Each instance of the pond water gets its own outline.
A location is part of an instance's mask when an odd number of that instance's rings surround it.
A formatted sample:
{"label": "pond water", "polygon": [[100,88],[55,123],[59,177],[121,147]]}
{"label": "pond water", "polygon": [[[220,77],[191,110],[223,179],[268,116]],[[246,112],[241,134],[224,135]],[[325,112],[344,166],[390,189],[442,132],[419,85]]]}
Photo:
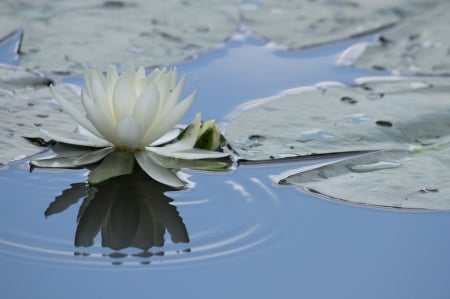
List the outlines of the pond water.
{"label": "pond water", "polygon": [[[450,238],[448,234],[450,215],[446,212],[427,212],[378,209],[326,200],[291,187],[276,185],[271,177],[282,172],[318,162],[318,160],[236,167],[229,171],[215,173],[182,170],[191,183],[188,189],[180,191],[163,190],[150,182],[146,188],[152,190],[149,209],[154,225],[172,228],[165,236],[166,245],[151,247],[149,251],[133,248],[116,250],[100,245],[111,241],[91,233],[85,243],[94,240],[94,246],[74,247],[74,239],[82,234],[82,228],[77,228],[77,214],[94,221],[108,210],[109,186],[99,186],[95,193],[85,186],[87,170],[36,170],[29,174],[27,161],[14,162],[0,169],[0,185],[2,189],[0,219],[1,294],[5,298],[149,298],[153,297],[192,298],[448,298],[450,294]],[[198,90],[197,101],[184,120],[185,124],[200,110],[205,118],[214,118],[224,124],[238,106],[248,101],[277,94],[285,89],[314,84],[325,81],[337,81],[349,84],[361,76],[386,75],[336,65],[337,57],[349,46],[372,36],[296,52],[290,52],[268,46],[265,42],[248,37],[231,40],[224,47],[178,66],[179,71],[188,75],[186,91]],[[135,215],[137,203],[118,201],[117,213],[109,221],[123,226],[123,239],[127,238],[127,217]],[[137,174],[128,181],[116,182],[126,195],[130,191]],[[72,184],[72,196],[67,195],[47,211],[49,205]],[[97,210],[83,209],[89,201],[97,204]],[[190,242],[171,242],[183,240],[184,227]],[[66,78],[66,82],[81,83],[79,78]],[[156,240],[162,231],[155,228],[153,232]],[[93,194],[89,200],[81,199],[87,194]]]}

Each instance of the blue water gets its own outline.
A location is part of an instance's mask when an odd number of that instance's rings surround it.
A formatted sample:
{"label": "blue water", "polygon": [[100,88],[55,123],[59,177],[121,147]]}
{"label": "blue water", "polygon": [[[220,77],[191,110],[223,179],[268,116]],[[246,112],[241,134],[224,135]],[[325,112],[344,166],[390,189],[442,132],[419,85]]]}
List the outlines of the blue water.
{"label": "blue water", "polygon": [[[73,243],[80,200],[61,213],[45,218],[44,213],[51,201],[71,184],[85,182],[87,170],[62,171],[40,170],[29,173],[24,160],[0,169],[0,185],[2,189],[0,216],[0,270],[2,298],[223,298],[450,298],[450,238],[448,234],[450,215],[446,212],[405,212],[356,206],[314,197],[294,188],[277,186],[270,177],[308,162],[262,166],[242,166],[228,172],[214,174],[185,170],[193,187],[182,192],[170,191],[164,194],[172,199],[189,233],[190,243],[171,244],[150,251],[165,253],[147,258],[133,257],[137,249],[122,250],[124,257],[105,256],[115,251],[100,246],[98,235],[94,247],[76,248]],[[197,110],[205,117],[225,121],[228,114],[245,101],[273,95],[285,89],[332,80],[350,84],[355,78],[375,73],[334,65],[339,54],[358,39],[298,52],[289,52],[267,48],[263,42],[250,37],[243,41],[230,41],[224,47],[178,66],[179,71],[188,75],[186,92],[197,89],[199,98],[184,121],[189,121]]]}

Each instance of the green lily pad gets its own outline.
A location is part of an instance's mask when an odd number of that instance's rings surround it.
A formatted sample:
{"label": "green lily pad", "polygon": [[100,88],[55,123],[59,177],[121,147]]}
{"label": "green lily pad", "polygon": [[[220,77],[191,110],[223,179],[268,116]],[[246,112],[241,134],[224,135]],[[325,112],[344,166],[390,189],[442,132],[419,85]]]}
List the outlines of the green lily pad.
{"label": "green lily pad", "polygon": [[[62,111],[53,99],[50,91],[48,87],[43,87],[36,89],[32,87],[28,87],[41,80],[41,78],[32,76],[29,73],[21,74],[17,71],[11,70],[5,70],[0,68],[0,117],[1,121],[0,126],[0,165],[5,164],[11,161],[21,159],[41,152],[44,148],[33,145],[23,137],[33,137],[44,138],[45,136],[40,131],[40,127],[56,127],[68,131],[72,131],[77,128],[77,124],[72,118]],[[82,105],[74,86],[68,85],[58,85],[55,88],[76,105]],[[22,84],[28,80],[33,84]],[[13,81],[17,83],[16,85],[12,84]],[[24,77],[26,80],[19,79]]]}
{"label": "green lily pad", "polygon": [[265,0],[256,5],[243,5],[243,23],[254,33],[276,43],[292,49],[308,47],[360,35],[391,26],[406,16],[417,13],[424,6],[431,6],[437,1],[407,1],[403,0],[391,1],[368,1],[364,0],[342,1],[330,1],[326,0],[310,1],[291,1]]}
{"label": "green lily pad", "polygon": [[[333,161],[319,164],[292,173],[279,175],[276,180],[283,184],[292,184],[327,197],[365,205],[401,208],[450,210],[450,192],[449,179],[450,157],[450,84],[446,78],[387,78],[383,80],[371,78],[357,80],[357,86],[346,86],[329,83],[287,92],[279,96],[247,104],[251,108],[237,115],[227,127],[225,135],[230,145],[241,157],[251,160],[259,160],[319,154],[356,152],[353,156],[342,156]],[[374,151],[369,153],[357,154],[364,151]]]}
{"label": "green lily pad", "polygon": [[329,198],[338,199],[354,203],[375,206],[397,208],[441,210],[450,210],[450,186],[448,182],[450,178],[449,172],[450,160],[450,142],[449,138],[437,148],[435,147],[415,153],[401,152],[379,152],[360,156],[293,175],[284,179],[279,183],[296,185]]}
{"label": "green lily pad", "polygon": [[[400,24],[384,32],[377,43],[368,45],[362,54],[358,56],[358,52],[360,52],[360,45],[355,45],[346,52],[347,57],[357,56],[356,61],[353,62],[354,66],[378,69],[385,69],[406,74],[450,75],[450,36],[447,29],[450,24],[450,3],[447,1],[442,3],[433,9],[424,10],[420,15],[406,19]],[[344,57],[343,60],[348,61],[354,59]]]}
{"label": "green lily pad", "polygon": [[253,160],[262,160],[319,154],[388,149],[408,150],[435,142],[450,132],[450,85],[448,80],[419,78],[415,79],[394,79],[376,82],[360,80],[360,85],[353,87],[344,86],[339,84],[320,84],[316,86],[292,90],[271,98],[263,99],[247,104],[250,109],[245,110],[233,118],[226,128],[225,137],[235,152],[244,159]]}
{"label": "green lily pad", "polygon": [[212,0],[204,1],[148,1],[144,0],[128,1],[61,1],[39,0],[27,3],[8,0],[0,3],[0,27],[2,31],[15,29],[22,23],[26,32],[21,49],[22,55],[21,62],[24,67],[35,70],[58,71],[69,71],[80,70],[83,63],[103,69],[113,63],[131,62],[138,66],[167,65],[177,63],[211,49],[222,43],[233,34],[238,26],[239,13],[237,5],[231,1]]}

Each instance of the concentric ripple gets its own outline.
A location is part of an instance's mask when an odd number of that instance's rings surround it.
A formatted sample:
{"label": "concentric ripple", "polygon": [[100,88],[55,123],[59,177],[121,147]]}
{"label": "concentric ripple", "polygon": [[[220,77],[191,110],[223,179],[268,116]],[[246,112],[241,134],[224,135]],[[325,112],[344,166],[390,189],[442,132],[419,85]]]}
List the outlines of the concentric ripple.
{"label": "concentric ripple", "polygon": [[[15,259],[20,262],[71,268],[85,267],[102,269],[117,265],[132,269],[143,269],[143,266],[162,267],[201,263],[219,259],[230,258],[263,249],[270,245],[277,235],[279,212],[276,196],[271,192],[269,180],[246,175],[239,172],[217,174],[197,172],[185,172],[194,187],[180,191],[164,191],[159,196],[161,203],[152,203],[148,215],[155,226],[143,231],[153,236],[152,241],[148,241],[145,236],[134,237],[130,247],[120,248],[111,239],[117,238],[110,233],[112,226],[120,226],[119,233],[125,231],[131,222],[116,220],[122,217],[127,218],[130,214],[128,204],[133,198],[127,198],[117,205],[120,209],[101,201],[101,191],[96,190],[97,197],[84,200],[91,193],[85,183],[87,170],[58,171],[42,170],[29,173],[25,162],[20,161],[0,170],[0,181],[3,190],[1,199],[0,256],[5,259]],[[91,217],[88,222],[100,222],[107,227],[82,227],[83,217]],[[114,209],[122,211],[111,216],[111,211],[106,216],[97,210],[104,208],[109,211]],[[98,229],[92,237],[93,245],[80,240]],[[162,228],[164,244],[159,244],[158,233]],[[88,211],[95,203],[96,215]],[[188,243],[183,234],[183,227],[187,231]],[[146,250],[144,244],[156,244]],[[155,192],[155,188],[150,186],[147,190]],[[119,242],[128,237],[120,236]],[[112,219],[119,222],[111,224]]]}

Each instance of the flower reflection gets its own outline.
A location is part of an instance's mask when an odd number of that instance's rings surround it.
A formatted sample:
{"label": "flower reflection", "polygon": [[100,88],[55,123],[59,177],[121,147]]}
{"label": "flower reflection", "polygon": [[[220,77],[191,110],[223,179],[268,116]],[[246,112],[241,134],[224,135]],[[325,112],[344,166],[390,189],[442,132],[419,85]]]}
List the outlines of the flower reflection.
{"label": "flower reflection", "polygon": [[171,205],[172,199],[166,196],[165,192],[175,190],[175,189],[150,179],[140,167],[135,167],[133,173],[109,179],[91,187],[84,183],[73,184],[51,203],[44,214],[48,216],[62,212],[83,197],[77,218],[78,223],[75,238],[75,246],[81,247],[93,246],[95,237],[101,232],[102,247],[108,247],[114,250],[119,250],[131,247],[147,250],[154,246],[162,247],[165,241],[164,236],[167,229],[173,243],[189,243],[189,236],[185,225],[175,206]]}

